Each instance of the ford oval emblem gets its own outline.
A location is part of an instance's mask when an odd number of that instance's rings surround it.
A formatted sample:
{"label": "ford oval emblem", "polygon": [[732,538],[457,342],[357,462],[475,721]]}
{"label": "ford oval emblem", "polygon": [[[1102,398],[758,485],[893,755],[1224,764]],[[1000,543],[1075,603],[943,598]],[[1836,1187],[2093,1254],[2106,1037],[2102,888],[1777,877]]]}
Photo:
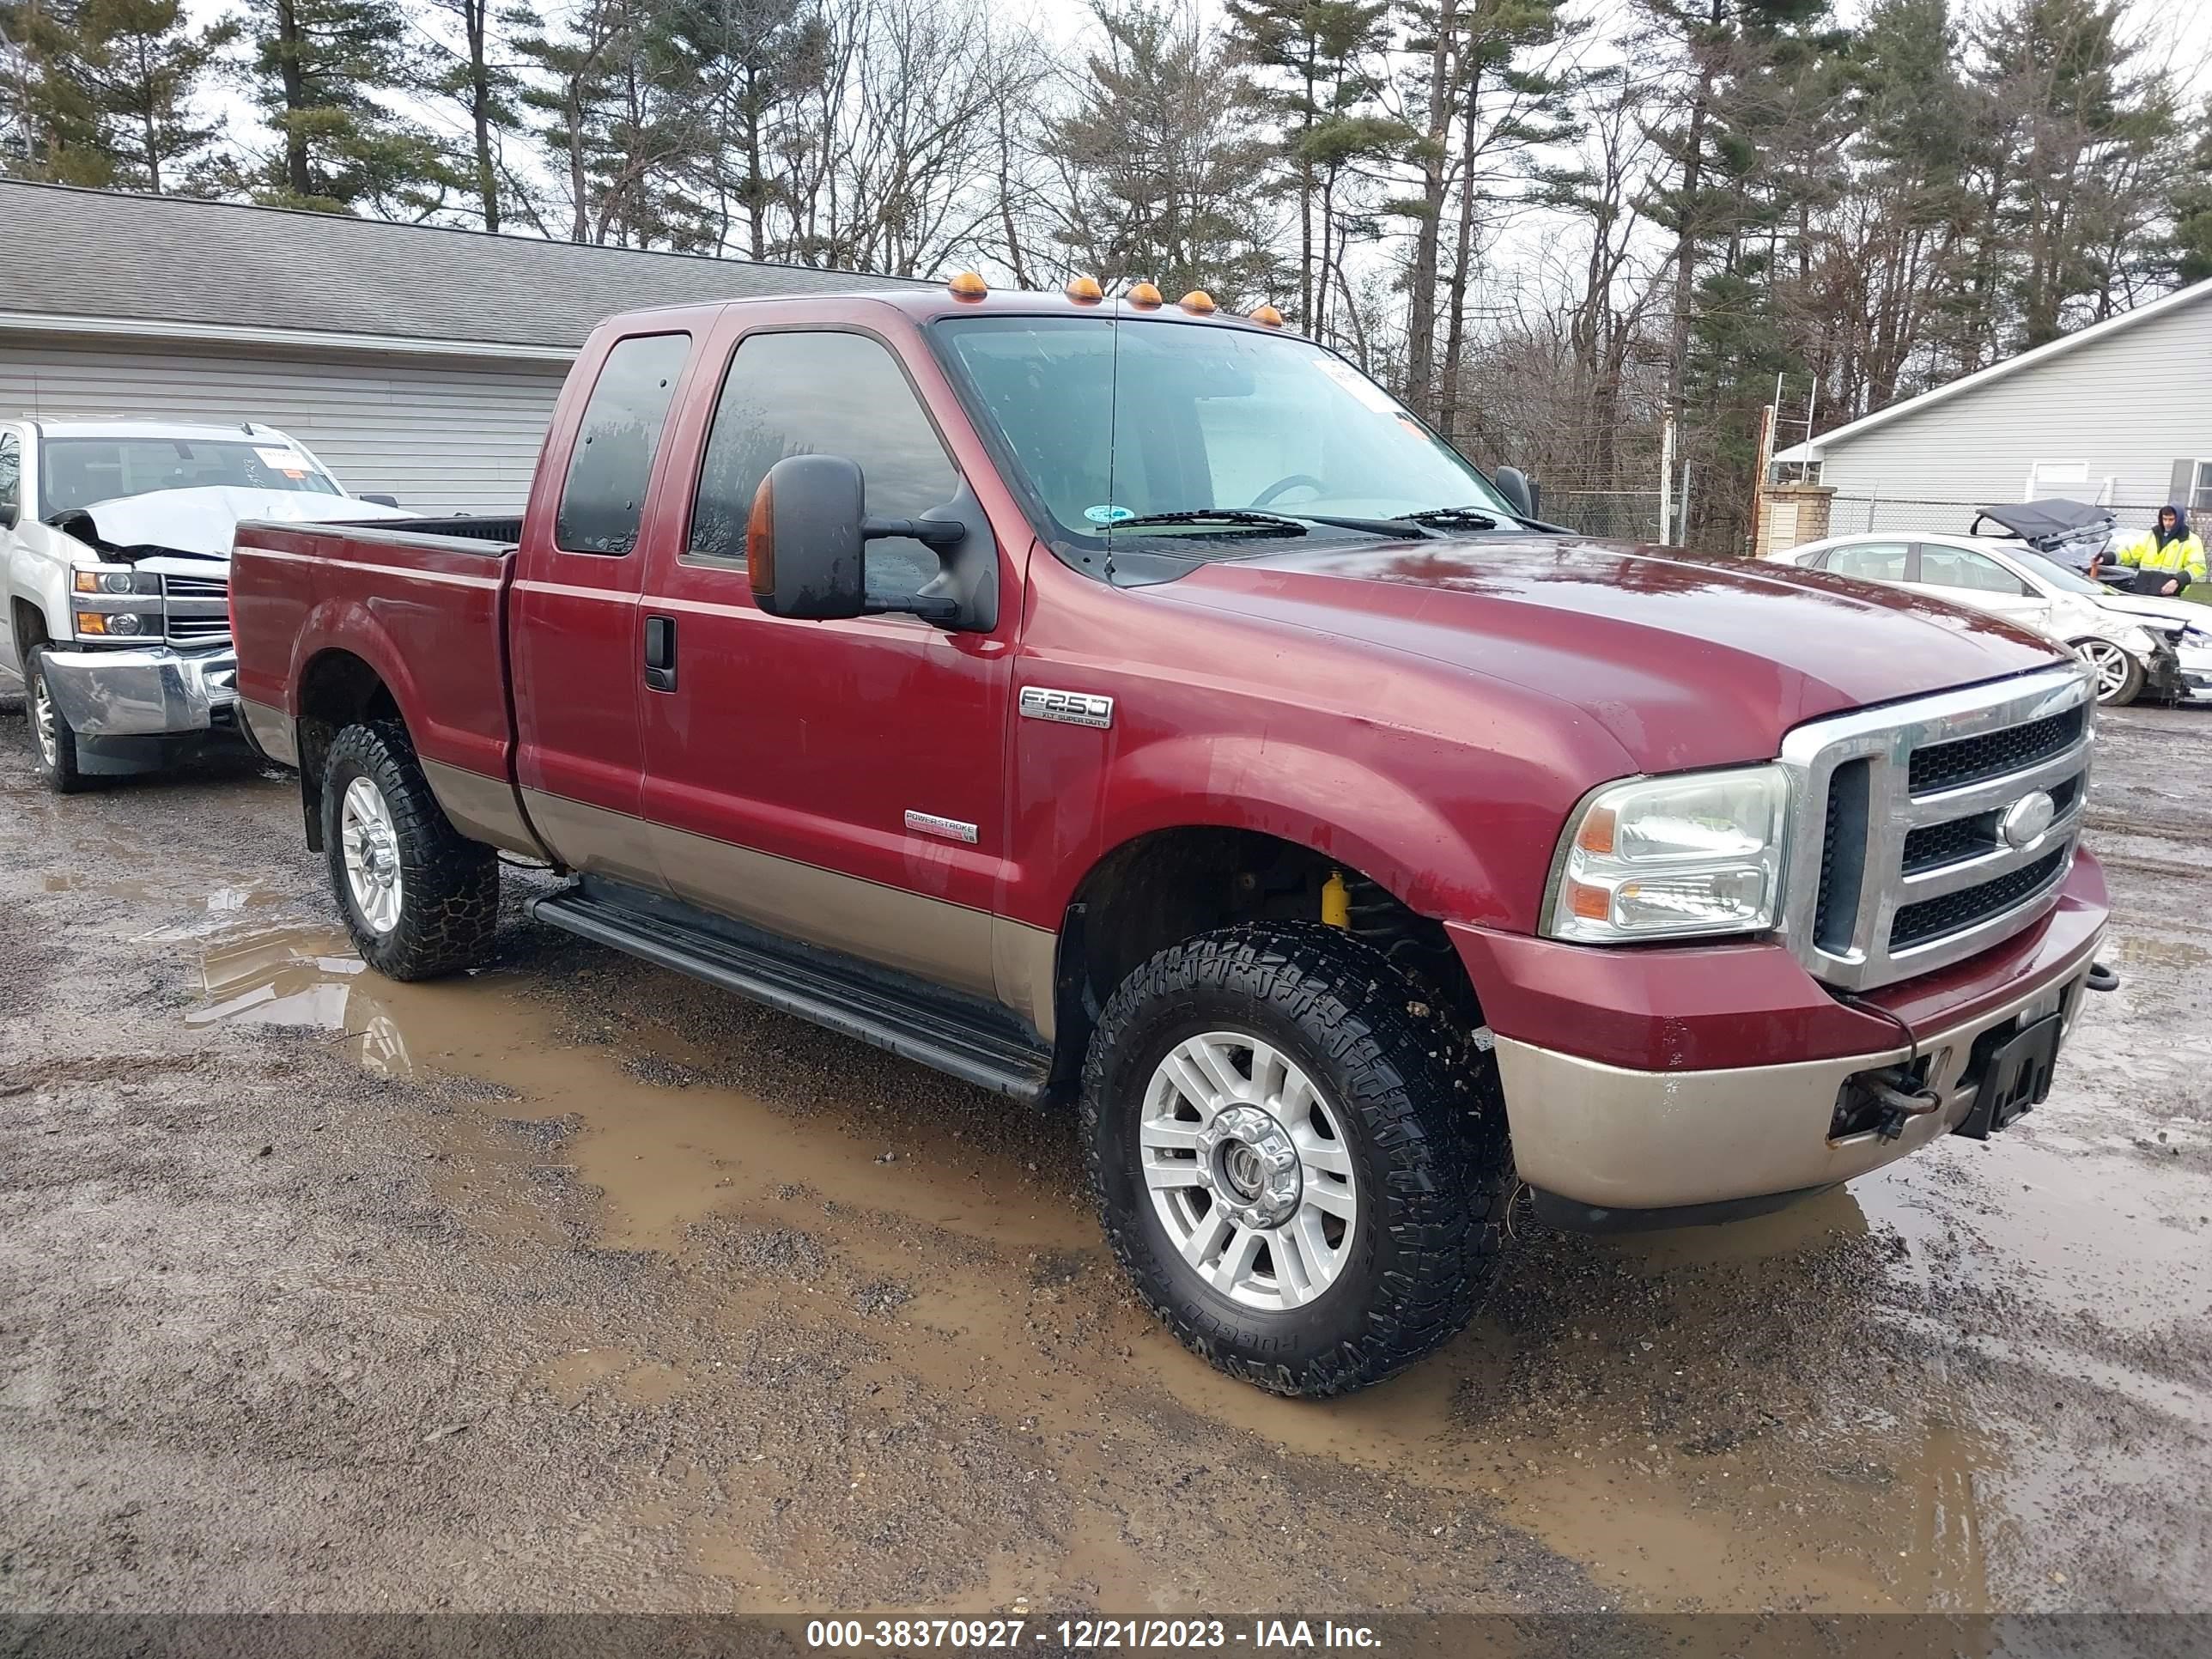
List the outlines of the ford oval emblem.
{"label": "ford oval emblem", "polygon": [[2056,814],[2055,804],[2051,795],[2039,789],[2021,798],[2004,811],[1998,822],[1997,829],[2004,842],[2014,849],[2025,850],[2035,845],[2048,831]]}

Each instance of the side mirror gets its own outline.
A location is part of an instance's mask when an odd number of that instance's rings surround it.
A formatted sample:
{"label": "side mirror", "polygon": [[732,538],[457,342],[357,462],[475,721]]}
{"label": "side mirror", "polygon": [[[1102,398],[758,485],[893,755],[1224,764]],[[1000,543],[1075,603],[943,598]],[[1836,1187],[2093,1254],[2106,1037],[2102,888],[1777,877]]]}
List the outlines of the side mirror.
{"label": "side mirror", "polygon": [[[921,541],[945,560],[948,552],[980,538],[958,516],[905,520],[869,518],[865,513],[865,483],[860,467],[846,458],[826,455],[789,456],[771,467],[757,490],[750,512],[746,538],[748,579],[756,601],[768,614],[796,619],[839,620],[870,614],[906,613],[945,626],[977,626],[969,607],[949,592],[925,591],[892,601],[872,601],[867,595],[864,550],[867,540],[904,537]],[[991,618],[980,626],[995,625],[995,591],[990,595]]]}
{"label": "side mirror", "polygon": [[1517,468],[1504,466],[1498,469],[1495,480],[1498,487],[1518,516],[1526,519],[1536,519],[1540,497],[1539,486]]}
{"label": "side mirror", "polygon": [[362,492],[358,498],[362,501],[398,509],[400,504],[395,495],[386,493]]}

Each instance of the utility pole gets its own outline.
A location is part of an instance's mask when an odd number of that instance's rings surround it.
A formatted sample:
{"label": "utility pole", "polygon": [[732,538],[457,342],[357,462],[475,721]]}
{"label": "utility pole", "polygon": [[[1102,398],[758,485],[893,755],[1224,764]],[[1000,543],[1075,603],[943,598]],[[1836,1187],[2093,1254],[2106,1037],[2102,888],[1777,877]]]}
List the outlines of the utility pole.
{"label": "utility pole", "polygon": [[1660,467],[1658,483],[1658,542],[1662,546],[1674,545],[1670,512],[1674,443],[1674,423],[1673,409],[1669,406],[1662,416]]}

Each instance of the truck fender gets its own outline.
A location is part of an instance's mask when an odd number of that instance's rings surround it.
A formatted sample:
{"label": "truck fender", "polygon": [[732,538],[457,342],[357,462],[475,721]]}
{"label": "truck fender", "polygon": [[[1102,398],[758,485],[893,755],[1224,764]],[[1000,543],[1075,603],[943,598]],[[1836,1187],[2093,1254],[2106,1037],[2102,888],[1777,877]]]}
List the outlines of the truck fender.
{"label": "truck fender", "polygon": [[1123,752],[1099,777],[1096,838],[1076,879],[1057,894],[1051,912],[1057,918],[1099,863],[1116,849],[1149,833],[1179,828],[1223,828],[1255,831],[1309,848],[1376,881],[1417,914],[1441,919],[1499,925],[1508,914],[1481,849],[1418,793],[1354,757],[1269,735],[1172,737]]}

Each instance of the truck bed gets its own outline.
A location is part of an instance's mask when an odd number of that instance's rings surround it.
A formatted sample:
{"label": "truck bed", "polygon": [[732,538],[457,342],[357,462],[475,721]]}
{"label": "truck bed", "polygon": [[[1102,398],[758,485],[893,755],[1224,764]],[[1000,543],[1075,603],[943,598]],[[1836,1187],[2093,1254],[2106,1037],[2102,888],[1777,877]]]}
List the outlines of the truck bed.
{"label": "truck bed", "polygon": [[239,648],[240,697],[296,720],[319,684],[348,671],[347,657],[363,660],[392,691],[422,758],[511,784],[514,727],[507,675],[507,597],[520,526],[517,519],[454,520],[304,526],[252,520],[239,525],[231,568],[232,624]]}

